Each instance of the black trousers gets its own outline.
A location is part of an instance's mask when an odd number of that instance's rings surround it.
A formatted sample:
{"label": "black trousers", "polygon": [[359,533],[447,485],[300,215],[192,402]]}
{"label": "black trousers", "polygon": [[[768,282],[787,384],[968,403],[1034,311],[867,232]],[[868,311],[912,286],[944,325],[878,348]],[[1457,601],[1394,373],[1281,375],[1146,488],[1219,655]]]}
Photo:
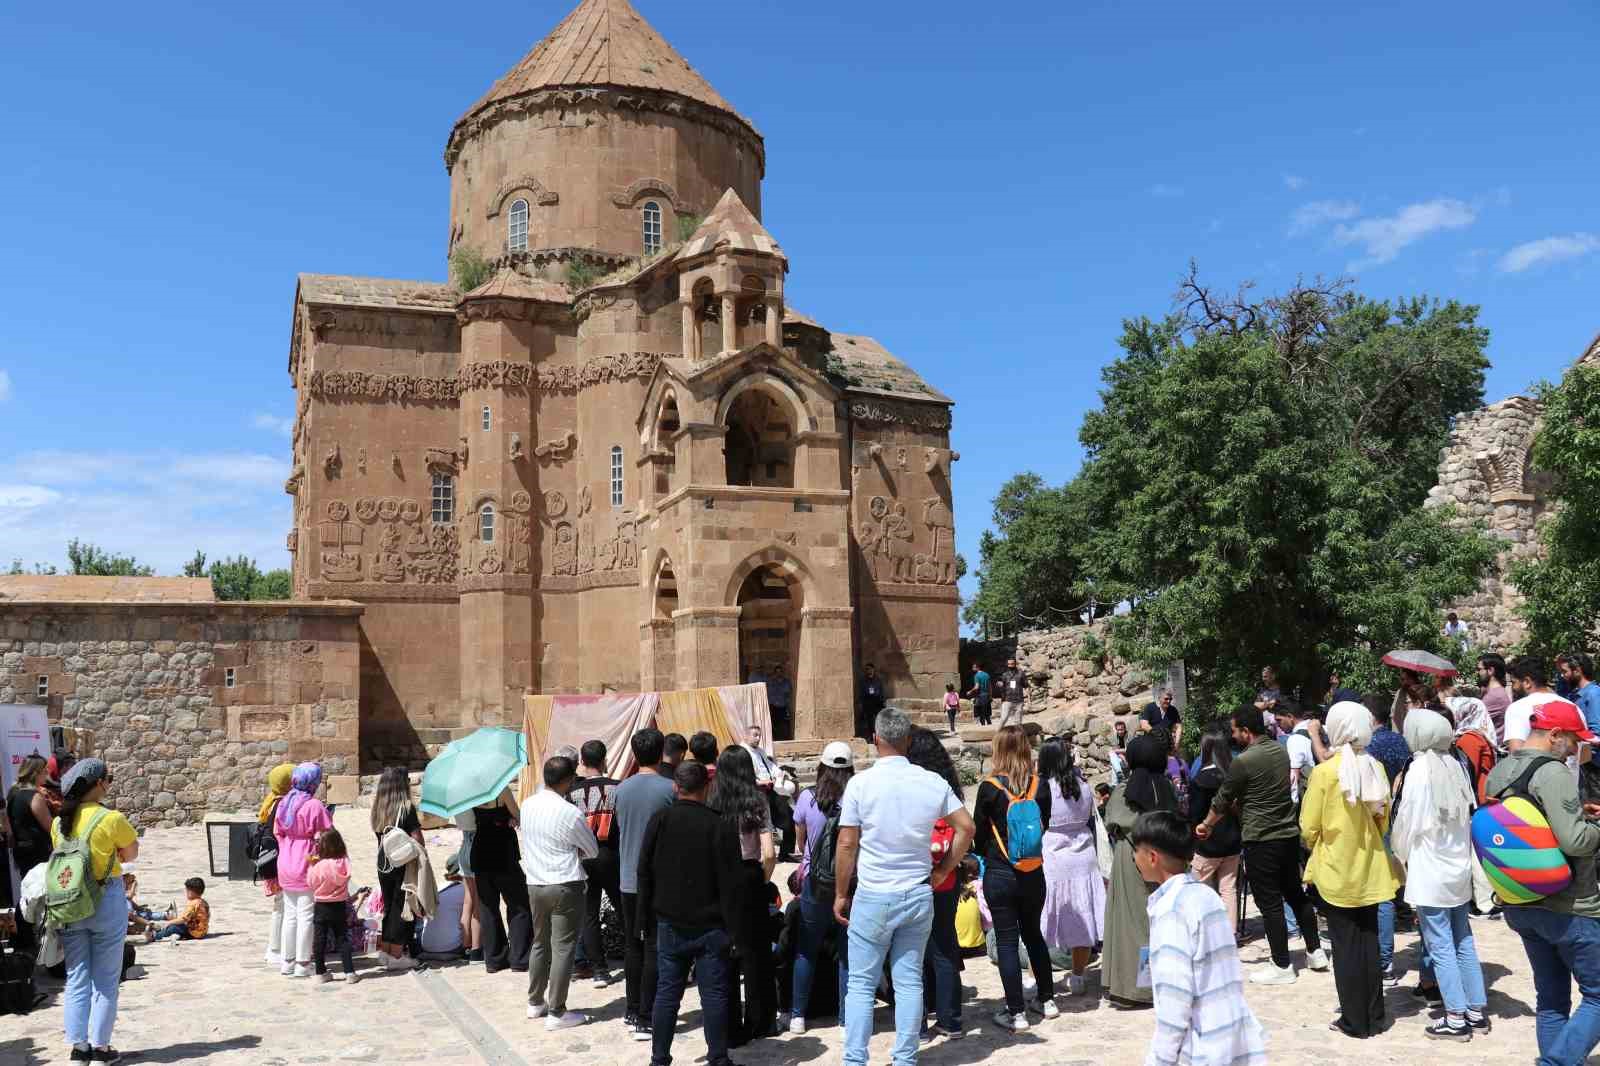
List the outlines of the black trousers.
{"label": "black trousers", "polygon": [[787,798],[779,794],[773,789],[767,789],[763,791],[767,799],[771,821],[775,831],[779,834],[778,851],[779,857],[793,855],[796,835],[792,807]]}
{"label": "black trousers", "polygon": [[355,972],[345,902],[315,902],[313,912],[313,959],[315,971],[319,975],[327,972],[326,955],[330,948],[338,954],[347,975]]}
{"label": "black trousers", "polygon": [[609,969],[602,936],[601,919],[602,897],[608,898],[613,909],[620,917],[622,913],[620,886],[620,859],[616,850],[603,847],[596,859],[583,862],[586,878],[585,914],[581,933],[581,940],[586,961],[596,974],[607,973]]}
{"label": "black trousers", "polygon": [[527,971],[532,941],[531,907],[526,880],[521,870],[494,872],[475,871],[479,897],[478,907],[485,967],[488,972],[497,972],[508,968],[521,972]]}
{"label": "black trousers", "polygon": [[1246,880],[1262,916],[1273,963],[1280,968],[1290,966],[1287,923],[1284,916],[1285,905],[1291,908],[1299,924],[1308,953],[1320,950],[1320,943],[1315,915],[1300,878],[1300,846],[1298,837],[1276,840],[1248,842],[1243,845]]}
{"label": "black trousers", "polygon": [[1377,904],[1348,909],[1319,901],[1319,908],[1328,923],[1328,934],[1332,948],[1334,977],[1341,1010],[1341,1027],[1351,1036],[1365,1038],[1379,1032],[1385,1019],[1377,921]]}
{"label": "black trousers", "polygon": [[[771,936],[766,884],[759,862],[746,862],[743,866],[738,892],[741,908],[739,927],[734,932],[734,943],[738,947],[737,972],[730,984],[730,1044],[735,1047],[770,1033],[776,1025],[777,1005],[776,970]],[[742,997],[740,991],[740,977],[744,986]]]}
{"label": "black trousers", "polygon": [[1025,1009],[1019,942],[1027,951],[1037,985],[1037,997],[1047,1001],[1054,995],[1053,976],[1049,950],[1041,932],[1041,920],[1046,893],[1043,869],[1026,873],[1018,872],[1003,859],[992,859],[985,863],[983,889],[993,920],[999,966],[1007,1009],[1013,1014],[1022,1014]]}
{"label": "black trousers", "polygon": [[992,721],[992,702],[989,700],[974,701],[974,714],[977,722],[981,725],[990,725]]}
{"label": "black trousers", "polygon": [[625,977],[625,1017],[648,1023],[651,1018],[657,996],[658,972],[657,928],[654,922],[641,928],[638,910],[638,896],[631,893],[621,893],[621,911],[625,933],[624,973]]}

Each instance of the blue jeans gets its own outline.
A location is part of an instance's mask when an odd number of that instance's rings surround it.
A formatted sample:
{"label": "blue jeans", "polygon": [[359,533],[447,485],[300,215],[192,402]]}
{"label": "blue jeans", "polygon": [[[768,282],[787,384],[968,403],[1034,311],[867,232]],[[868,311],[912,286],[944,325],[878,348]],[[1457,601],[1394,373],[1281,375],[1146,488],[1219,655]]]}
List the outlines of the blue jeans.
{"label": "blue jeans", "polygon": [[933,919],[925,954],[923,970],[925,1010],[935,1012],[938,1026],[950,1031],[961,1031],[962,1025],[961,955],[954,922],[960,891],[953,889],[933,894]]}
{"label": "blue jeans", "polygon": [[898,1066],[913,1066],[917,1060],[923,1017],[922,963],[933,916],[932,889],[926,882],[906,890],[883,892],[858,889],[849,912],[849,985],[846,1003],[846,1036],[843,1063],[864,1066],[872,1032],[876,986],[887,957],[895,994],[896,1039],[891,1060]]}
{"label": "blue jeans", "polygon": [[1379,956],[1380,966],[1386,976],[1391,972],[1394,955],[1395,915],[1395,906],[1392,899],[1377,904],[1379,939]]}
{"label": "blue jeans", "polygon": [[829,933],[835,931],[836,952],[838,956],[838,976],[839,1018],[844,1018],[845,995],[848,985],[848,964],[847,934],[842,927],[838,927],[832,912],[832,899],[816,900],[811,899],[810,885],[806,883],[800,896],[800,922],[793,969],[793,990],[791,1010],[794,1017],[804,1019],[807,1015],[817,966],[822,958],[824,944]]}
{"label": "blue jeans", "polygon": [[[1536,906],[1507,906],[1504,910],[1506,923],[1521,936],[1532,968],[1536,992],[1536,1028],[1539,1053],[1538,1066],[1581,1066],[1600,1040],[1600,920],[1547,910]],[[1571,985],[1575,978],[1583,1000],[1574,1013],[1571,1008]]]}
{"label": "blue jeans", "polygon": [[1483,975],[1468,918],[1468,904],[1448,908],[1416,906],[1423,943],[1447,1012],[1457,1016],[1469,1009],[1482,1011],[1486,1005],[1486,992]]}
{"label": "blue jeans", "polygon": [[66,1039],[74,1046],[110,1047],[117,1010],[123,954],[129,910],[121,877],[113,877],[107,883],[96,911],[91,917],[62,927],[61,936],[67,970],[64,1018]]}
{"label": "blue jeans", "polygon": [[152,936],[153,941],[159,941],[171,937],[182,940],[188,940],[193,939],[186,925],[178,921],[164,926]]}
{"label": "blue jeans", "polygon": [[689,970],[694,967],[702,1007],[703,1025],[708,1049],[707,1066],[725,1066],[728,1062],[728,1039],[732,966],[729,954],[732,944],[729,934],[721,928],[699,929],[682,927],[660,920],[656,941],[658,957],[658,979],[652,1015],[652,1066],[669,1066],[672,1060],[670,1050]]}

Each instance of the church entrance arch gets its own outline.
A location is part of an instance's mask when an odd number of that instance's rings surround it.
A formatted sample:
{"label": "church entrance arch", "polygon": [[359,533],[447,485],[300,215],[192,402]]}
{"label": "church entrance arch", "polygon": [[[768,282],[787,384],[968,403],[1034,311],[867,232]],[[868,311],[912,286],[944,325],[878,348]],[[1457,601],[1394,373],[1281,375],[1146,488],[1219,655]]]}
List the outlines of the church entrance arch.
{"label": "church entrance arch", "polygon": [[765,384],[757,384],[743,389],[724,403],[726,481],[729,486],[796,488],[796,434],[801,427],[796,425],[797,412],[790,400]]}
{"label": "church entrance arch", "polygon": [[790,698],[785,714],[774,704],[773,739],[790,739],[793,735],[793,714],[797,666],[800,661],[804,591],[796,575],[778,564],[768,563],[751,571],[739,587],[735,603],[740,608],[739,627],[740,680],[744,682],[767,681],[770,701],[773,695],[786,693]]}

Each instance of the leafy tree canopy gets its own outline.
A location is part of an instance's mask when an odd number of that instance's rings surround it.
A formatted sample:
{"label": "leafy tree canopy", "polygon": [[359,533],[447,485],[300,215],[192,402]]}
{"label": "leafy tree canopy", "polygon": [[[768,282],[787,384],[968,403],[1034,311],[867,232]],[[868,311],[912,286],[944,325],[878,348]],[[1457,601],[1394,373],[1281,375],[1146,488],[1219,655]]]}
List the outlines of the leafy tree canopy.
{"label": "leafy tree canopy", "polygon": [[[1247,288],[1226,296],[1199,283],[1192,265],[1178,292],[1178,310],[1164,318],[1125,321],[1121,356],[1104,370],[1100,407],[1086,416],[1080,435],[1087,461],[1075,481],[1058,491],[1018,478],[1002,494],[980,571],[985,593],[1044,587],[1055,597],[1089,586],[1113,591],[1132,608],[1112,622],[1117,654],[1155,667],[1182,658],[1197,700],[1222,708],[1251,692],[1262,664],[1275,664],[1286,683],[1305,684],[1331,667],[1357,686],[1379,682],[1378,655],[1398,645],[1442,650],[1439,605],[1473,590],[1496,554],[1494,544],[1478,530],[1452,527],[1448,511],[1422,509],[1454,415],[1481,405],[1487,336],[1474,307],[1422,298],[1381,302],[1355,294],[1342,282],[1301,284],[1283,295],[1253,303]],[[1022,547],[1042,543],[1055,549],[1035,555]]]}
{"label": "leafy tree canopy", "polygon": [[131,556],[121,556],[110,553],[89,542],[81,542],[75,538],[68,543],[67,553],[71,569],[70,573],[74,575],[147,577],[156,574],[153,567],[140,564]]}
{"label": "leafy tree canopy", "polygon": [[[290,576],[288,570],[260,571],[253,559],[241,555],[212,562],[205,572],[211,579],[216,598],[225,601],[290,599]],[[204,566],[205,555],[197,551],[196,559],[185,567],[186,575],[194,565]]]}
{"label": "leafy tree canopy", "polygon": [[1600,367],[1580,364],[1571,368],[1557,387],[1545,386],[1538,391],[1545,410],[1532,452],[1533,471],[1551,478],[1556,506],[1540,526],[1544,557],[1525,560],[1512,567],[1511,578],[1525,596],[1521,611],[1529,626],[1529,650],[1550,654],[1573,650],[1600,652],[1600,641],[1595,631],[1600,615]]}

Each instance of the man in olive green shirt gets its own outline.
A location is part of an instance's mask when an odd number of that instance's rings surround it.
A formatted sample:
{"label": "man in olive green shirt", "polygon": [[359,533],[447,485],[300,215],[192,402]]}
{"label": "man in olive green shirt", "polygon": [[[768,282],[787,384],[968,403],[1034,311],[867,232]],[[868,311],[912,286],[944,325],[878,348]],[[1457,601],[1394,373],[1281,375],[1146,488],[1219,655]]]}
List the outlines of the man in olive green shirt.
{"label": "man in olive green shirt", "polygon": [[[1574,775],[1563,761],[1577,753],[1579,741],[1595,741],[1578,709],[1562,699],[1536,706],[1530,722],[1531,732],[1522,747],[1501,759],[1488,776],[1485,793],[1496,798],[1520,779],[1539,757],[1551,759],[1533,773],[1525,788],[1538,802],[1574,874],[1571,884],[1562,891],[1527,904],[1503,906],[1506,923],[1521,936],[1533,971],[1536,994],[1536,1027],[1540,1064],[1581,1065],[1600,1041],[1600,893],[1596,884],[1595,854],[1600,848],[1600,804],[1581,804]],[[1571,985],[1575,979],[1583,999],[1576,1012],[1571,1011]]]}
{"label": "man in olive green shirt", "polygon": [[1241,707],[1232,716],[1233,739],[1245,749],[1235,757],[1206,818],[1196,828],[1196,835],[1204,840],[1221,816],[1237,811],[1242,829],[1244,870],[1251,893],[1260,909],[1271,951],[1271,963],[1250,974],[1253,984],[1289,984],[1297,977],[1290,960],[1286,905],[1293,911],[1305,941],[1307,966],[1314,970],[1326,970],[1331,963],[1321,950],[1316,920],[1300,878],[1300,829],[1290,788],[1290,763],[1284,747],[1268,735],[1263,711],[1254,705]]}

